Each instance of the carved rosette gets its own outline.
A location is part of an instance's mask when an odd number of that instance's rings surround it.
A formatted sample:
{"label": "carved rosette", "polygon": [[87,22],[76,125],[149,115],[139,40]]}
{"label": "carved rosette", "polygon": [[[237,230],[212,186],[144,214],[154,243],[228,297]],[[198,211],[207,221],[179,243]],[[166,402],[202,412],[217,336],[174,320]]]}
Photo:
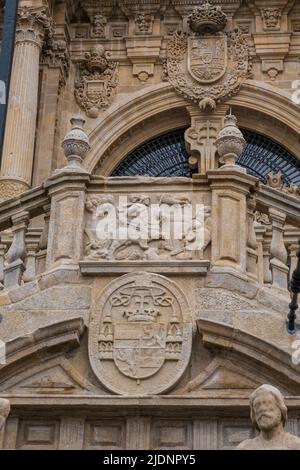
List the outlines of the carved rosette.
{"label": "carved rosette", "polygon": [[187,368],[190,359],[192,339],[192,318],[188,303],[182,292],[175,283],[160,275],[140,272],[131,273],[111,282],[96,300],[96,307],[92,315],[89,330],[89,357],[92,368],[101,383],[114,393],[130,395],[144,394],[156,394],[165,392],[174,386]]}
{"label": "carved rosette", "polygon": [[15,180],[2,178],[0,182],[0,203],[4,201],[18,196],[24,192],[29,189],[29,186],[22,182]]}
{"label": "carved rosette", "polygon": [[110,53],[105,51],[104,46],[98,45],[92,47],[90,52],[85,54],[85,57],[79,65],[79,75],[78,79],[75,83],[75,97],[77,102],[89,117],[96,118],[101,110],[106,109],[111,103],[115,95],[119,81],[118,72],[118,63],[109,59]]}
{"label": "carved rosette", "polygon": [[27,7],[23,7],[18,10],[18,17],[16,29],[16,44],[26,42],[31,42],[35,44],[40,48],[42,47],[45,37],[51,38],[53,33],[53,22],[47,13],[45,9],[40,10],[36,11],[31,9]]}
{"label": "carved rosette", "polygon": [[[224,19],[219,9],[217,14],[202,18],[198,15],[191,15],[190,22],[191,31],[188,33],[176,32],[167,47],[167,57],[164,72],[165,78],[173,85],[176,90],[186,98],[198,104],[203,111],[213,111],[218,103],[238,92],[243,81],[248,77],[250,70],[249,53],[247,44],[243,33],[238,29],[225,33],[218,30],[225,25]],[[214,17],[216,24],[213,23]]]}

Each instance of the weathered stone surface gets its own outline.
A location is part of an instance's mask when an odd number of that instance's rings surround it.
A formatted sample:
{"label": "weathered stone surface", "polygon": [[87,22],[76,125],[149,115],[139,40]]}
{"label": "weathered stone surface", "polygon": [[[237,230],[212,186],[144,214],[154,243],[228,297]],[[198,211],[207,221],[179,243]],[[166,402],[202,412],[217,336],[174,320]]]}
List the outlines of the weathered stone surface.
{"label": "weathered stone surface", "polygon": [[[300,124],[298,84],[300,15],[299,5],[291,0],[216,1],[195,6],[195,0],[134,0],[118,2],[118,15],[113,0],[62,0],[58,1],[22,0],[19,4],[15,52],[0,181],[0,289],[0,330],[0,377],[0,397],[9,399],[13,410],[0,433],[1,449],[158,449],[234,449],[242,441],[255,437],[248,411],[248,397],[260,384],[269,383],[283,393],[291,415],[287,430],[296,436],[300,430],[299,334],[288,334],[285,322],[290,299],[286,284],[297,264],[297,241],[300,231],[298,164]],[[153,208],[154,221],[148,239],[128,237],[117,241],[111,231],[106,239],[99,227],[112,208],[122,227],[133,227],[142,213],[142,229]],[[171,215],[172,234],[162,234],[164,204],[169,209],[196,209],[179,238],[179,229]],[[254,132],[258,155],[251,153],[243,168],[237,163],[247,128]],[[274,140],[288,167],[278,169]],[[78,103],[87,122],[77,116],[70,132],[70,117],[78,112]],[[271,149],[260,167],[261,150]],[[204,244],[201,248],[197,236],[204,229]],[[204,206],[204,220],[199,216],[198,205]],[[0,5],[0,33],[2,29],[3,9]],[[133,165],[132,153],[140,156]]]}
{"label": "weathered stone surface", "polygon": [[231,291],[235,291],[248,298],[253,299],[256,295],[258,291],[258,285],[246,279],[241,277],[236,273],[226,272],[225,269],[223,273],[219,272],[211,272],[207,277],[205,285],[211,288],[222,288],[227,289]]}
{"label": "weathered stone surface", "polygon": [[56,286],[42,291],[11,306],[11,309],[18,310],[62,310],[62,308],[66,310],[71,309],[88,309],[90,306],[90,288],[86,286],[74,285],[67,285]]}

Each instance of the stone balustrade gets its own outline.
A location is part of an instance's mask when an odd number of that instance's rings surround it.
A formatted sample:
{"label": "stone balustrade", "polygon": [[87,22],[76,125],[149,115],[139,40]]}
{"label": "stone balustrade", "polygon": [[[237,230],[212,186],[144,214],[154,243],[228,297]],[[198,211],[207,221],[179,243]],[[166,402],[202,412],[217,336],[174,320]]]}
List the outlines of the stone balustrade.
{"label": "stone balustrade", "polygon": [[[97,276],[103,273],[126,273],[139,270],[162,273],[197,273],[203,277],[209,272],[235,272],[252,282],[275,287],[286,291],[288,279],[295,263],[295,245],[300,234],[300,226],[296,226],[294,198],[285,196],[284,204],[278,211],[278,194],[272,203],[273,188],[268,192],[265,186],[256,187],[255,178],[240,172],[212,170],[207,172],[207,177],[196,176],[192,179],[184,178],[109,177],[91,176],[85,172],[63,169],[47,180],[44,185],[24,193],[17,198],[0,204],[0,282],[6,290],[37,279],[46,272],[65,268],[79,271],[81,275]],[[114,214],[120,227],[132,228],[138,216],[151,216],[148,237],[135,240],[131,233],[126,240],[100,236],[108,213]],[[175,207],[183,213],[191,209],[192,217],[183,230],[181,239],[174,238],[174,220],[170,219],[173,233],[170,239],[160,232],[162,221]],[[202,230],[203,238],[196,235]],[[160,189],[163,184],[164,194]]]}

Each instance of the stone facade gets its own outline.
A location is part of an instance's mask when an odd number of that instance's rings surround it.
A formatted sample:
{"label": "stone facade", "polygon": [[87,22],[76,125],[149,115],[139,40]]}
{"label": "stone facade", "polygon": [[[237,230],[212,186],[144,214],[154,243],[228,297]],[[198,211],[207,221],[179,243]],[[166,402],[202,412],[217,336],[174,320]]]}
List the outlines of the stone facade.
{"label": "stone facade", "polygon": [[[117,3],[112,0],[20,0],[13,68],[0,183],[0,283],[0,339],[5,343],[6,363],[0,366],[0,396],[10,401],[11,411],[0,436],[2,449],[230,449],[255,436],[249,415],[248,396],[265,382],[281,390],[289,411],[287,431],[300,437],[300,372],[297,336],[287,333],[285,322],[289,304],[288,281],[297,262],[297,240],[300,234],[299,186],[285,183],[275,167],[264,184],[236,163],[246,144],[239,128],[248,129],[275,140],[299,160],[300,109],[297,102],[300,48],[300,4],[292,0],[213,1],[211,5],[194,1],[126,0]],[[141,144],[175,129],[185,129],[185,143],[194,177],[111,176],[117,165]],[[116,241],[113,237],[99,238],[100,225],[108,214],[115,214],[118,227],[129,229],[137,216],[148,218],[152,208],[151,236]],[[195,212],[180,241],[174,236],[166,237],[160,230],[166,209],[190,210],[202,206],[204,213]],[[202,231],[202,244],[196,237]]]}

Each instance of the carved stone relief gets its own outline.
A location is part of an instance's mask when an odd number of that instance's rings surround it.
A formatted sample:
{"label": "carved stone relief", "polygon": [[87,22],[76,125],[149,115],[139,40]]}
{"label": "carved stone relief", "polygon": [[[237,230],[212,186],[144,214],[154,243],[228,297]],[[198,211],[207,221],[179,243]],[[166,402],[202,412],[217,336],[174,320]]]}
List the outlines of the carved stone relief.
{"label": "carved stone relief", "polygon": [[89,117],[96,118],[100,111],[108,107],[111,103],[115,95],[118,83],[118,63],[111,60],[109,52],[105,51],[104,47],[98,44],[92,47],[90,52],[85,54],[84,58],[79,65],[79,76],[75,84],[75,97],[78,104],[86,113]]}
{"label": "carved stone relief", "polygon": [[204,4],[193,11],[189,18],[190,32],[176,32],[168,44],[164,75],[179,93],[183,94],[187,98],[198,104],[203,111],[211,111],[215,109],[216,103],[221,101],[238,91],[242,83],[248,76],[250,68],[248,47],[243,33],[238,29],[225,33],[221,31],[226,26],[226,17],[219,7],[214,7],[208,4]]}
{"label": "carved stone relief", "polygon": [[180,378],[184,372],[190,359],[192,339],[192,326],[189,306],[183,294],[175,283],[160,275],[137,272],[133,274],[128,274],[111,282],[96,300],[89,329],[89,357],[92,368],[101,383],[113,392],[121,394],[154,394],[169,390]]}
{"label": "carved stone relief", "polygon": [[266,185],[273,188],[278,189],[287,194],[295,197],[300,198],[300,187],[297,185],[292,183],[289,185],[285,184],[285,182],[284,175],[283,175],[280,170],[279,172],[275,174],[276,173],[270,172],[267,176],[267,181]]}
{"label": "carved stone relief", "polygon": [[[204,251],[211,242],[211,210],[209,206],[194,205],[188,196],[180,195],[173,195],[153,196],[139,194],[130,196],[121,205],[117,205],[115,198],[111,195],[97,196],[92,196],[87,200],[86,208],[92,215],[85,231],[87,238],[85,246],[85,258],[93,260],[143,260],[202,259]],[[182,225],[182,237],[176,237],[174,221],[172,223],[172,211],[183,217],[187,209],[190,220]],[[115,225],[109,228],[107,224],[114,217]],[[203,237],[199,236],[202,230]],[[146,230],[141,230],[146,226]],[[124,238],[122,235],[124,229]]]}
{"label": "carved stone relief", "polygon": [[267,30],[280,30],[280,26],[282,13],[280,9],[278,8],[263,8],[261,12],[261,14],[263,21],[264,29]]}

